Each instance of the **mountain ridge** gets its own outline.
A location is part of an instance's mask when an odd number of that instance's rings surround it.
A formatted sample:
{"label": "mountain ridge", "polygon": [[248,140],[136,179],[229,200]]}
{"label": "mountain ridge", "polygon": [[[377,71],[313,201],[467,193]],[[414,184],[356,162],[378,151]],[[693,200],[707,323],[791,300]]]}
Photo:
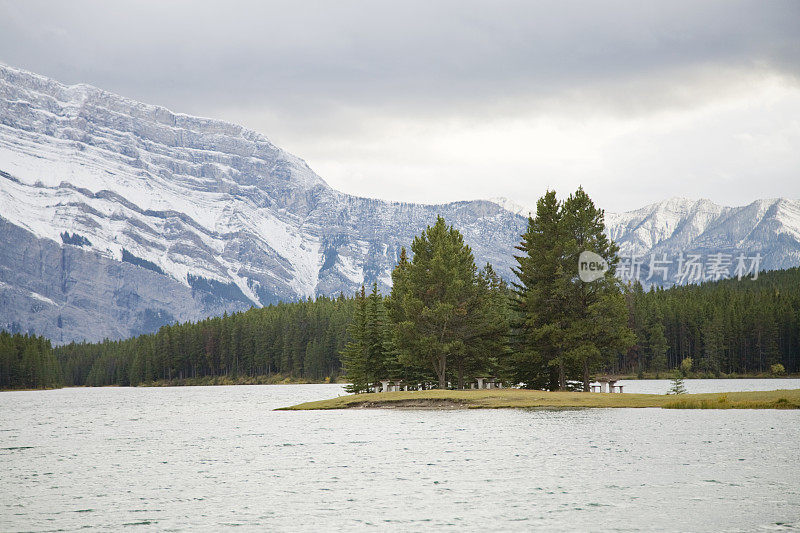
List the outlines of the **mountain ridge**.
{"label": "mountain ridge", "polygon": [[[800,241],[800,199],[778,198],[758,199],[742,206],[728,206],[717,204],[707,198],[693,199],[677,196],[630,211],[619,213],[605,212],[606,233],[620,246],[620,255],[647,255],[651,253],[670,251],[696,251],[707,248],[706,252],[711,252],[714,247],[747,252],[758,252],[764,249],[762,241],[749,239],[764,223],[777,225],[772,231],[777,235],[789,234],[793,242]],[[783,258],[773,254],[769,256],[767,265],[769,269],[794,267],[800,259],[800,247],[792,246],[788,256]],[[524,217],[535,212],[535,207],[523,205],[502,197],[491,199],[505,209]],[[707,232],[720,230],[720,226],[725,226],[727,239],[716,239]],[[750,217],[746,221],[738,220],[744,217]],[[736,230],[743,227],[746,232]]]}
{"label": "mountain ridge", "polygon": [[[232,123],[171,112],[160,106],[145,104],[87,85],[68,86],[39,75],[0,65],[0,227],[0,328],[34,329],[57,341],[127,337],[172,321],[194,320],[247,307],[322,295],[351,294],[363,283],[376,283],[384,293],[391,285],[391,274],[400,250],[439,215],[459,229],[474,252],[478,265],[490,262],[503,277],[511,279],[515,248],[527,221],[509,201],[476,200],[436,204],[418,204],[357,197],[333,189],[301,159],[272,144],[266,136]],[[784,204],[734,212],[709,202],[705,210],[676,206],[609,215],[608,231],[628,254],[683,246],[709,250],[730,247],[732,235],[746,231],[750,237],[737,240],[764,250],[768,269],[800,264],[799,204],[787,199]],[[716,234],[705,231],[721,224],[723,213],[734,220]],[[103,282],[94,289],[87,271]],[[759,224],[750,228],[748,217],[759,215]],[[42,279],[43,272],[50,272],[58,284]]]}
{"label": "mountain ridge", "polygon": [[[147,265],[194,292],[211,290],[211,304],[198,306],[196,313],[183,313],[179,319],[197,319],[218,311],[217,296],[240,292],[255,306],[323,294],[352,293],[362,282],[376,282],[385,292],[391,283],[390,272],[401,248],[440,213],[461,229],[480,262],[491,261],[504,275],[509,276],[514,242],[523,221],[486,201],[460,202],[433,206],[359,198],[331,189],[304,161],[273,145],[265,136],[230,123],[175,114],[163,108],[140,103],[88,86],[68,87],[48,78],[0,66],[0,190],[0,216],[14,226],[28,230],[7,235],[4,245],[38,252],[42,238],[68,248],[80,243],[101,257],[120,263],[127,258],[146,270]],[[97,298],[65,304],[58,309],[30,310],[41,305],[7,304],[0,326],[37,322],[43,313],[51,324],[64,323],[58,317],[64,306],[84,306],[88,318],[92,309],[109,307]],[[13,278],[9,265],[0,265],[0,281]],[[58,294],[30,291],[53,301],[63,301]],[[85,268],[95,268],[89,255],[80,254]],[[46,334],[57,337],[67,328],[59,327]],[[159,304],[152,312],[170,311]]]}

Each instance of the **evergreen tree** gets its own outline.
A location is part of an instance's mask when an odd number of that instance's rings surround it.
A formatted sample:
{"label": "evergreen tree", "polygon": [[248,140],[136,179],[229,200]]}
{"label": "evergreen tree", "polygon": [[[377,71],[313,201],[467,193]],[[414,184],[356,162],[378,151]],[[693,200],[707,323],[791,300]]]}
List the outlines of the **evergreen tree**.
{"label": "evergreen tree", "polygon": [[566,388],[566,361],[564,357],[564,327],[567,316],[568,285],[564,271],[565,238],[562,220],[561,204],[557,199],[554,191],[548,191],[545,195],[537,201],[536,216],[528,218],[528,226],[517,249],[523,253],[515,258],[519,265],[513,270],[519,281],[514,284],[514,308],[516,315],[513,334],[515,352],[516,381],[524,383],[527,388]]}
{"label": "evergreen tree", "polygon": [[368,358],[368,336],[367,313],[367,300],[363,284],[360,291],[355,297],[355,312],[351,323],[347,330],[349,341],[340,355],[345,375],[351,383],[346,388],[347,392],[356,393],[367,392],[374,383],[369,379]]}
{"label": "evergreen tree", "polygon": [[60,366],[54,356],[50,341],[42,337],[18,333],[11,334],[0,330],[0,389],[35,388],[52,388],[61,386],[62,379]]}
{"label": "evergreen tree", "polygon": [[[480,297],[485,301],[478,307],[484,315],[475,321],[476,327],[482,327],[470,353],[469,364],[465,369],[466,374],[474,378],[479,374],[501,377],[503,381],[513,382],[515,377],[511,365],[510,327],[512,319],[511,300],[511,293],[507,284],[494,270],[490,263],[486,263],[478,274],[478,285]],[[459,379],[459,386],[463,389],[463,379]]]}
{"label": "evergreen tree", "polygon": [[[478,275],[471,249],[464,244],[462,235],[439,216],[436,223],[414,239],[412,246],[413,258],[410,262],[402,257],[393,274],[394,283],[389,301],[392,316],[396,321],[396,343],[401,364],[417,367],[423,364],[432,370],[440,388],[446,388],[452,364],[458,373],[458,361],[464,361],[484,338],[489,327],[485,323],[489,315],[485,309],[489,301],[481,296]],[[456,378],[463,384],[463,363]]]}
{"label": "evergreen tree", "polygon": [[628,285],[625,295],[629,315],[628,324],[634,335],[634,344],[629,350],[627,360],[623,362],[623,366],[629,367],[635,364],[635,369],[639,378],[642,378],[647,365],[645,352],[647,345],[646,321],[643,304],[644,296],[643,286],[639,280],[635,280],[635,282]]}
{"label": "evergreen tree", "polygon": [[389,321],[384,301],[377,288],[377,283],[374,283],[371,293],[367,298],[366,307],[367,316],[366,325],[366,345],[368,376],[374,382],[382,378],[397,379],[399,371],[398,365],[395,359],[391,335],[391,325]]}
{"label": "evergreen tree", "polygon": [[672,394],[677,395],[686,393],[684,382],[684,376],[680,371],[676,371],[675,376],[671,382],[671,386],[667,394]]}
{"label": "evergreen tree", "polygon": [[[564,357],[580,368],[584,391],[589,391],[590,372],[598,366],[607,366],[615,355],[626,350],[635,343],[635,338],[628,326],[627,308],[621,289],[620,281],[614,275],[618,261],[617,254],[618,248],[604,233],[604,211],[597,208],[583,189],[579,189],[564,202],[562,220],[565,238],[564,273],[569,278],[568,319],[565,324],[566,338]],[[592,282],[583,282],[577,276],[579,256],[584,251],[592,251],[604,259],[609,267],[604,276]]]}
{"label": "evergreen tree", "polygon": [[663,322],[663,315],[658,307],[654,307],[648,315],[646,325],[646,332],[647,338],[646,343],[647,353],[649,358],[650,366],[657,373],[664,370],[667,365],[666,353],[668,348],[666,338],[664,333],[665,329]]}
{"label": "evergreen tree", "polygon": [[716,314],[711,318],[705,320],[702,328],[703,346],[703,357],[700,364],[704,371],[712,373],[717,376],[720,374],[721,362],[723,359],[726,348],[726,343],[723,330],[724,324],[721,315]]}
{"label": "evergreen tree", "polygon": [[[636,341],[628,325],[628,309],[615,273],[617,247],[604,234],[603,211],[596,208],[584,190],[580,188],[561,205],[554,192],[549,190],[537,203],[536,217],[529,219],[528,228],[518,248],[524,254],[516,258],[519,265],[515,272],[519,279],[516,289],[516,306],[520,315],[521,348],[520,355],[527,360],[520,365],[522,382],[537,389],[542,383],[541,374],[545,364],[557,368],[557,377],[550,376],[548,387],[566,390],[568,378],[582,380],[584,390],[588,391],[591,370],[608,364],[617,353],[625,351]],[[601,279],[586,283],[578,278],[578,259],[581,252],[589,250],[599,255],[609,264],[609,269]]]}

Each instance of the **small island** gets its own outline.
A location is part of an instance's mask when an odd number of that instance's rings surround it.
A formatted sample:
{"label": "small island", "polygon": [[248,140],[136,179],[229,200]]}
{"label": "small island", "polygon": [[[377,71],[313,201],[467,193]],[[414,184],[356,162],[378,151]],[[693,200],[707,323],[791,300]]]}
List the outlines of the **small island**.
{"label": "small island", "polygon": [[472,390],[448,390],[434,389],[419,391],[405,391],[348,395],[326,400],[309,402],[279,409],[284,410],[319,410],[361,408],[449,409],[537,408],[542,409],[583,408],[649,408],[703,409],[800,409],[800,389],[784,390],[672,395],[646,394],[614,394],[516,389]]}

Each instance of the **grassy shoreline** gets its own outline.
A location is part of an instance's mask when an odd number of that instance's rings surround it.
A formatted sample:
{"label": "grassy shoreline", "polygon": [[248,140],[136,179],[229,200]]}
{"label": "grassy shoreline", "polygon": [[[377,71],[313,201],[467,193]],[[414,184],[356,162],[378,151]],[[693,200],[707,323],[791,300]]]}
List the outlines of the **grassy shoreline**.
{"label": "grassy shoreline", "polygon": [[619,394],[572,392],[553,392],[518,389],[503,389],[499,390],[433,390],[350,395],[286,407],[278,410],[316,410],[364,408],[447,409],[547,408],[645,408],[649,407],[689,409],[800,409],[800,389],[771,391],[739,392],[673,395],[641,394]]}

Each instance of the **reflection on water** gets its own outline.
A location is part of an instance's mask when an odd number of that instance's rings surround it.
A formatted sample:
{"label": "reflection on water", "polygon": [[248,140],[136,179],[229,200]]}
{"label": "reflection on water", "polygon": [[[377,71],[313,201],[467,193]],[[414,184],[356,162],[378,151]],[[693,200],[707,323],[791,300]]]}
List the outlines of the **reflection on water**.
{"label": "reflection on water", "polygon": [[[631,409],[553,411],[519,410],[461,410],[447,411],[361,410],[314,412],[275,412],[275,407],[344,394],[338,385],[70,389],[0,394],[0,527],[2,531],[75,529],[85,526],[112,529],[218,529],[237,525],[247,529],[322,530],[363,528],[417,530],[434,526],[473,530],[643,530],[744,531],[779,528],[778,523],[798,524],[800,501],[796,448],[800,438],[800,411],[691,411]],[[640,391],[664,392],[669,382],[628,382],[625,387],[662,387]],[[733,380],[743,388],[751,380]]]}

